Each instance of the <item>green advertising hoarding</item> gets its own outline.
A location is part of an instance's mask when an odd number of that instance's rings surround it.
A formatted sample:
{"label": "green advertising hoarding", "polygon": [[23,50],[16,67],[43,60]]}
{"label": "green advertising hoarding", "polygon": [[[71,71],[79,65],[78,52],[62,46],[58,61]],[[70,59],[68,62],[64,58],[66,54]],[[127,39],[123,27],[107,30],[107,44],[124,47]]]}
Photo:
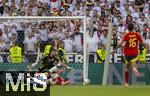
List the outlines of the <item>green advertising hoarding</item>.
{"label": "green advertising hoarding", "polygon": [[[108,84],[111,85],[119,85],[123,84],[124,78],[123,80],[124,74],[124,64],[118,63],[113,63],[115,64],[110,64],[109,75],[108,80]],[[130,69],[130,83],[134,85],[150,85],[150,64],[138,64],[138,68],[141,74],[141,77],[137,78],[134,75]],[[72,67],[72,70],[68,71],[66,71],[63,75],[64,77],[68,77],[70,80],[72,84],[82,84],[83,78],[83,64],[76,63],[74,63],[67,64]],[[103,74],[104,69],[104,65],[103,64],[99,64],[94,63],[90,64],[89,65],[89,70],[88,75],[91,82],[91,84],[102,84]],[[0,65],[0,71],[23,71],[27,70],[29,65],[25,64],[15,64],[7,63],[3,63],[1,64]],[[39,67],[37,66],[34,68],[32,68],[32,71],[34,71]]]}

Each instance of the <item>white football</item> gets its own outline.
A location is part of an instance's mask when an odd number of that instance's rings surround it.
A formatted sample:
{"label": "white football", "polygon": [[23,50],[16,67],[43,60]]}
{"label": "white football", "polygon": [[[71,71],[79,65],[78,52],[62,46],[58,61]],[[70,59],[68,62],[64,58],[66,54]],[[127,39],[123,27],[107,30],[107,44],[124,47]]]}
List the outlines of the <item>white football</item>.
{"label": "white football", "polygon": [[87,85],[90,84],[90,80],[88,79],[86,79],[83,83],[83,85]]}

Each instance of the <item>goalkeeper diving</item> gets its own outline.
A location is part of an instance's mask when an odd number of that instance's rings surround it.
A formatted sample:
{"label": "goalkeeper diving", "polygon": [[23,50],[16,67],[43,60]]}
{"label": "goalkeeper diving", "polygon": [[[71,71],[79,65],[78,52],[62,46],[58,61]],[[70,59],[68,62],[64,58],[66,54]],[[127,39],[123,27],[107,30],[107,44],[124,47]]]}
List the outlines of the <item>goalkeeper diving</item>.
{"label": "goalkeeper diving", "polygon": [[[66,51],[64,50],[64,46],[63,42],[59,42],[60,47],[59,47],[56,49],[54,49],[54,41],[52,40],[48,40],[48,42],[46,46],[45,45],[44,53],[42,53],[42,58],[37,61],[30,66],[34,67],[36,64],[40,64],[40,67],[38,69],[39,72],[41,72],[45,70],[49,70],[50,69],[56,65],[59,64],[59,63],[67,69],[71,69],[70,67],[66,65]],[[38,55],[40,55],[39,53]]]}
{"label": "goalkeeper diving", "polygon": [[45,47],[44,52],[42,55],[42,58],[38,60],[38,63],[37,60],[35,64],[34,62],[31,66],[33,67],[37,64],[41,64],[40,65],[36,72],[36,76],[37,76],[41,73],[45,73],[46,72],[48,73],[48,77],[52,78],[47,80],[53,82],[54,82],[55,80],[56,84],[62,85],[60,84],[65,85],[64,81],[65,82],[69,82],[68,79],[63,79],[60,75],[60,73],[64,73],[60,71],[61,69],[58,68],[61,67],[66,68],[62,70],[66,70],[66,69],[70,70],[72,68],[66,65],[66,51],[64,49],[64,43],[61,41],[58,42],[58,46],[57,50],[53,48],[55,47],[53,45],[55,44],[51,43],[54,41],[50,40],[49,41]]}

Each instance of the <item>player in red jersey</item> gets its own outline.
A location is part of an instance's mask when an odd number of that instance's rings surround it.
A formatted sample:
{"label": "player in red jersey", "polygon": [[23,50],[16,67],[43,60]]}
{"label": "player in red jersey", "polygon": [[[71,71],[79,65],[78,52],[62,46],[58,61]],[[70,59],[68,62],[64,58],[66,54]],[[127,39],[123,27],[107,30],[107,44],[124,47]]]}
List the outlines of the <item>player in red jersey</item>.
{"label": "player in red jersey", "polygon": [[132,68],[132,69],[135,74],[136,77],[139,77],[140,75],[140,73],[138,72],[136,63],[138,59],[138,48],[139,44],[143,45],[145,48],[145,45],[140,34],[136,32],[133,32],[134,26],[132,23],[128,25],[128,28],[129,32],[125,34],[119,44],[116,48],[112,53],[115,53],[119,47],[121,47],[124,42],[125,44],[125,46],[123,48],[123,52],[124,54],[126,67],[125,68],[125,86],[128,86],[128,78],[129,76],[128,69],[131,64]]}

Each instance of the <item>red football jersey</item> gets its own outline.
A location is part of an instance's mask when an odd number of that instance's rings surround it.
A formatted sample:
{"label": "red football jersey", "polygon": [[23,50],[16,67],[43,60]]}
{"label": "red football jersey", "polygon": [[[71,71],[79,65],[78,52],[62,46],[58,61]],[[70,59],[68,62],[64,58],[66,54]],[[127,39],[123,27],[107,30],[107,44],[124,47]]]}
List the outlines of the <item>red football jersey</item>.
{"label": "red football jersey", "polygon": [[126,56],[133,56],[134,54],[134,56],[138,55],[138,50],[139,42],[142,43],[143,42],[142,38],[140,34],[136,32],[130,32],[126,34],[125,34],[122,40],[122,42],[125,42],[125,45],[123,49],[125,57]]}

